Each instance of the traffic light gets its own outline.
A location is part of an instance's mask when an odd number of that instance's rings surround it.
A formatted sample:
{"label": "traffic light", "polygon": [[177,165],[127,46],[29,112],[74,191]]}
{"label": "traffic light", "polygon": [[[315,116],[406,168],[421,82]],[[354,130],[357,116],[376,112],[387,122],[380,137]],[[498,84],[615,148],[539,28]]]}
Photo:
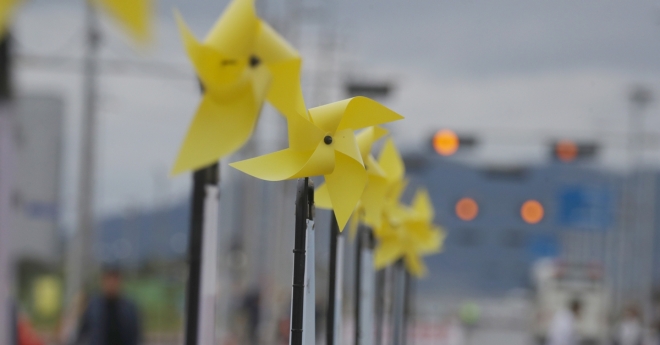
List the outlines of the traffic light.
{"label": "traffic light", "polygon": [[469,136],[457,135],[454,131],[447,129],[441,129],[434,133],[431,139],[431,146],[436,153],[442,156],[450,156],[455,154],[461,149],[471,148],[475,146],[477,142],[476,138]]}
{"label": "traffic light", "polygon": [[559,141],[552,142],[550,148],[550,152],[552,159],[563,163],[569,163],[581,160],[586,160],[595,158],[599,148],[598,144],[591,142],[578,142],[570,140],[557,140]]}
{"label": "traffic light", "polygon": [[350,81],[345,84],[345,90],[346,94],[350,97],[362,96],[374,99],[382,99],[387,98],[393,89],[393,85],[389,82],[360,81]]}

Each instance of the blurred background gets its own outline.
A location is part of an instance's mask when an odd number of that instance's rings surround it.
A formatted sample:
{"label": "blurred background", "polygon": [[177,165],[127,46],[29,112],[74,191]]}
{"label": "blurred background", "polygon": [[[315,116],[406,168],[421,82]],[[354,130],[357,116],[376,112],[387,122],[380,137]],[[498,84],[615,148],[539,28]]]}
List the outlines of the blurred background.
{"label": "blurred background", "polygon": [[[618,336],[622,324],[635,318],[649,344],[656,343],[660,317],[660,141],[660,3],[654,0],[533,2],[518,0],[446,2],[378,0],[257,0],[257,12],[299,49],[304,59],[303,87],[309,108],[359,94],[375,98],[407,118],[388,127],[403,153],[411,183],[405,197],[409,199],[417,186],[427,186],[435,206],[436,220],[448,233],[443,253],[428,258],[429,277],[416,282],[408,338],[411,344],[536,344],[545,340],[554,314],[574,299],[583,305],[577,328],[584,343],[608,344]],[[197,78],[182,48],[171,10],[177,7],[198,37],[203,37],[228,3],[224,0],[158,0],[154,43],[145,48],[135,48],[118,27],[101,15],[95,105],[97,113],[93,171],[81,166],[81,121],[88,90],[83,86],[86,31],[84,0],[31,0],[20,9],[12,25],[7,78],[12,84],[15,114],[15,189],[11,196],[12,234],[2,248],[10,248],[11,281],[6,282],[21,312],[47,344],[59,342],[59,335],[81,312],[75,308],[77,281],[96,291],[101,267],[109,265],[121,268],[125,295],[135,301],[141,313],[145,344],[182,344],[191,176],[167,175],[200,97]],[[221,164],[221,183],[217,335],[219,344],[259,344],[286,343],[290,297],[295,183],[264,183],[229,168],[227,163],[286,147],[285,120],[266,105],[255,135],[245,148]],[[317,331],[323,335],[329,244],[329,212],[317,210]],[[79,180],[86,170],[93,176],[90,237],[80,236]],[[345,263],[345,343],[351,343],[354,249],[349,242]],[[84,263],[70,259],[81,250],[91,253]]]}

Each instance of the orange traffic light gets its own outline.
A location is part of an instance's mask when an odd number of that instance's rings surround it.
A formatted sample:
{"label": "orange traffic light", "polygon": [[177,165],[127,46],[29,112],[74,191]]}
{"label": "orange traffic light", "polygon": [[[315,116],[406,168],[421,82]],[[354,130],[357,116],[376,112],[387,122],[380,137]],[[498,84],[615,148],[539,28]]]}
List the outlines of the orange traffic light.
{"label": "orange traffic light", "polygon": [[573,161],[577,158],[578,154],[578,146],[575,142],[567,140],[561,140],[555,144],[555,154],[558,159],[563,162],[566,163]]}
{"label": "orange traffic light", "polygon": [[521,213],[521,217],[526,223],[531,224],[536,224],[540,222],[544,216],[544,208],[542,204],[536,200],[528,200],[523,203],[520,211]]}
{"label": "orange traffic light", "polygon": [[455,154],[459,147],[459,137],[453,131],[444,129],[436,132],[433,138],[433,147],[435,151],[439,154],[443,156],[449,156]]}
{"label": "orange traffic light", "polygon": [[471,198],[466,197],[461,199],[457,202],[455,206],[455,210],[456,216],[460,219],[464,221],[470,221],[476,218],[478,214],[479,210],[479,206],[475,200]]}

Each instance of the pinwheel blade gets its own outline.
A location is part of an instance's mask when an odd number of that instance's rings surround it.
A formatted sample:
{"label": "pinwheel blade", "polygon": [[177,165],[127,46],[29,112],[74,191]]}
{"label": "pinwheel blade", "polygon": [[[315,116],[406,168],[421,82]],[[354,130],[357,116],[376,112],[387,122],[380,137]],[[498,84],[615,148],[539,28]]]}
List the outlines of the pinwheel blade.
{"label": "pinwheel blade", "polygon": [[353,130],[343,130],[335,133],[333,137],[332,145],[333,145],[335,150],[347,156],[360,164],[364,171],[364,163],[361,156]]}
{"label": "pinwheel blade", "polygon": [[293,59],[272,63],[268,63],[267,66],[272,74],[274,81],[273,86],[270,90],[267,98],[270,103],[287,118],[298,116],[310,120],[307,112],[300,83],[301,68],[302,62],[300,59]]}
{"label": "pinwheel blade", "polygon": [[300,151],[311,150],[317,146],[321,142],[323,142],[326,133],[317,127],[307,119],[302,116],[293,115],[293,116],[287,118],[289,145],[291,149]]}
{"label": "pinwheel blade", "polygon": [[380,166],[387,174],[388,180],[393,181],[397,181],[402,180],[405,174],[405,166],[402,159],[400,154],[395,145],[393,140],[391,138],[386,141],[384,146],[381,152],[379,157],[378,162]]}
{"label": "pinwheel blade", "polygon": [[335,163],[333,158],[334,150],[327,145],[321,142],[314,151],[298,151],[289,148],[265,155],[250,159],[232,163],[229,165],[247,174],[263,180],[272,181],[278,181],[303,177],[317,176],[330,173],[335,169]]}
{"label": "pinwheel blade", "polygon": [[386,129],[379,126],[373,126],[363,130],[355,136],[363,159],[370,155],[373,145],[376,141],[388,134],[388,132]]}
{"label": "pinwheel blade", "polygon": [[432,222],[434,215],[433,207],[427,189],[419,189],[416,193],[412,203],[412,208],[420,218],[428,222]]}
{"label": "pinwheel blade", "polygon": [[203,99],[191,124],[172,171],[172,175],[187,171],[201,168],[213,163],[240,148],[249,138],[254,129],[259,110],[255,103],[251,93],[247,92],[238,101],[227,103],[218,103],[206,94]]}
{"label": "pinwheel blade", "polygon": [[[208,91],[216,93],[221,90],[223,86],[236,81],[243,75],[247,64],[247,60],[238,60],[231,58],[208,46],[200,43],[186,24],[179,12],[175,11],[175,18],[187,53],[192,62],[199,77]],[[223,95],[227,98],[232,98],[225,95]]]}
{"label": "pinwheel blade", "polygon": [[442,245],[444,238],[444,232],[438,228],[430,229],[427,235],[423,238],[423,242],[418,246],[418,252],[421,254],[430,254],[439,253],[442,249]]}
{"label": "pinwheel blade", "polygon": [[426,266],[422,260],[419,256],[412,253],[406,253],[404,260],[405,265],[410,274],[416,277],[422,277],[426,275],[427,271]]}
{"label": "pinwheel blade", "polygon": [[13,15],[15,11],[18,6],[23,0],[0,0],[0,37],[3,37],[6,33],[11,21]]}
{"label": "pinwheel blade", "polygon": [[335,103],[340,103],[345,102],[344,107],[343,116],[337,130],[350,129],[356,130],[359,129],[378,125],[403,119],[404,117],[377,102],[365,97],[355,97],[350,99]]}
{"label": "pinwheel blade", "polygon": [[370,175],[378,176],[379,177],[386,178],[387,176],[386,172],[385,172],[374,158],[372,155],[368,155],[365,161],[364,160],[365,168]]}
{"label": "pinwheel blade", "polygon": [[266,22],[260,21],[255,47],[255,53],[259,58],[263,60],[274,76],[275,82],[270,90],[268,97],[269,102],[277,109],[287,117],[294,116],[300,116],[307,117],[306,107],[303,98],[300,82],[301,68],[302,62],[298,52],[271,27]]}
{"label": "pinwheel blade", "polygon": [[256,34],[259,27],[259,20],[256,15],[254,0],[233,0],[228,6],[222,15],[209,32],[205,38],[204,43],[222,53],[234,58],[248,60],[252,51],[255,41]]}
{"label": "pinwheel blade", "polygon": [[383,208],[385,204],[387,186],[387,182],[384,178],[373,175],[368,175],[367,185],[364,190],[361,199],[361,203],[364,213],[364,222],[373,227],[379,227],[381,223],[382,219]]}
{"label": "pinwheel blade", "polygon": [[138,43],[146,43],[151,39],[152,35],[151,31],[152,27],[153,7],[152,0],[92,0],[96,3],[102,6],[113,18],[119,22]]}
{"label": "pinwheel blade", "polygon": [[400,243],[399,245],[395,239],[388,240],[382,240],[375,250],[374,257],[374,265],[376,269],[381,269],[390,265],[400,258],[404,255]]}
{"label": "pinwheel blade", "polygon": [[325,175],[326,184],[340,231],[342,231],[358,203],[366,184],[367,178],[363,165],[352,158],[340,152],[336,151],[335,156],[336,165],[334,171],[330,174]]}

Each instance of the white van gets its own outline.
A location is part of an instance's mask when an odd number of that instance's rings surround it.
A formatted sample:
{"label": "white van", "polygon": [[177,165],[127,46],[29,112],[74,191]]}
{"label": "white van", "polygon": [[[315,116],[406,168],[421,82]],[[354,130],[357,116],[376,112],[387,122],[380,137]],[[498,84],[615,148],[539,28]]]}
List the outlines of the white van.
{"label": "white van", "polygon": [[577,331],[581,339],[581,344],[604,344],[608,336],[609,295],[603,281],[603,270],[601,265],[597,263],[570,263],[557,260],[543,259],[536,263],[533,268],[533,276],[535,287],[535,307],[534,333],[540,344],[544,344],[550,324],[555,313],[562,308],[568,308],[569,303],[576,300],[580,302],[582,308],[577,324]]}

